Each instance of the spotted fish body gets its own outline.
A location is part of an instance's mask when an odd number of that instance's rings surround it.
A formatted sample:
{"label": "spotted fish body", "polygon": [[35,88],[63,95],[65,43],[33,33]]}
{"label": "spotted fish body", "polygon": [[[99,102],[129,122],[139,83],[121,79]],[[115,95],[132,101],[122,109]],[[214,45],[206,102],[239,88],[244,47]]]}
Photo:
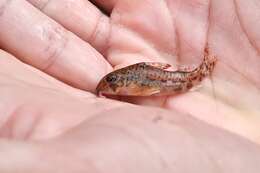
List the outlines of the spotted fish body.
{"label": "spotted fish body", "polygon": [[171,65],[161,63],[157,63],[143,62],[131,65],[114,71],[106,75],[99,83],[96,90],[99,95],[110,95],[133,96],[140,96],[163,95],[170,95],[178,93],[186,92],[194,86],[200,83],[202,79],[211,74],[214,68],[216,61],[216,57],[210,57],[206,49],[203,61],[197,68],[191,70],[185,69],[174,71],[169,71],[165,70]]}

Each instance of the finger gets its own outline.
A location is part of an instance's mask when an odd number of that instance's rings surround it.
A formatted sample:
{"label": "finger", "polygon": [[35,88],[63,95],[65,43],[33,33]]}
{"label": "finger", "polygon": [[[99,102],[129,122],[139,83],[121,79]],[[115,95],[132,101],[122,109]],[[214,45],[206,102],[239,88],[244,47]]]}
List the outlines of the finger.
{"label": "finger", "polygon": [[110,30],[109,18],[100,12],[98,8],[86,0],[79,0],[75,1],[67,0],[54,0],[50,1],[42,0],[27,0],[32,4],[39,9],[44,13],[56,21],[61,24],[66,28],[77,35],[81,38],[89,43],[100,52],[104,52],[106,48]]}
{"label": "finger", "polygon": [[[8,76],[8,78],[14,79],[21,82],[26,83],[30,85],[46,88],[50,89],[50,90],[62,92],[68,94],[75,96],[86,98],[87,97],[95,97],[95,95],[91,94],[92,93],[82,91],[65,84],[46,74],[33,67],[23,63],[11,55],[6,52],[2,50],[0,50],[0,64],[1,68],[0,71],[0,75],[4,76]],[[18,83],[13,80],[14,84]]]}
{"label": "finger", "polygon": [[23,61],[24,61],[74,86],[87,90],[94,90],[99,79],[104,75],[111,70],[110,66],[99,53],[88,44],[49,18],[44,15],[27,2],[25,1],[2,1],[0,3],[1,14],[0,19],[0,24],[1,28],[0,33],[0,43],[2,47],[18,57]]}
{"label": "finger", "polygon": [[167,4],[175,22],[178,46],[179,50],[178,52],[180,59],[180,64],[195,64],[199,63],[202,59],[203,55],[203,51],[206,44],[209,22],[208,17],[209,19],[210,1],[208,0],[189,0],[177,1],[167,0]]}
{"label": "finger", "polygon": [[0,138],[17,139],[25,139],[29,140],[32,139],[37,140],[48,139],[59,135],[76,126],[91,117],[102,112],[106,109],[110,109],[114,107],[119,106],[111,101],[105,99],[101,100],[93,97],[88,97],[82,98],[56,90],[49,88],[45,88],[18,82],[7,80],[8,76],[1,76],[1,81],[8,82],[7,84],[14,84],[7,87],[1,85],[0,90],[1,98],[0,102],[1,106],[0,111],[1,116],[0,119]]}
{"label": "finger", "polygon": [[[217,1],[212,1],[212,12],[211,19],[212,23],[210,31],[210,38],[214,44],[214,50],[225,64],[239,75],[249,81],[246,83],[251,83],[255,85],[259,88],[260,86],[260,79],[259,75],[260,71],[260,63],[259,59],[260,53],[260,43],[256,40],[260,40],[260,35],[259,28],[260,24],[259,20],[260,12],[260,1],[254,0],[247,3],[240,1],[228,1],[221,0]],[[222,78],[228,76],[232,76],[232,74],[223,73]]]}
{"label": "finger", "polygon": [[1,83],[0,88],[0,137],[20,139],[43,139],[52,137],[60,134],[87,119],[98,113],[104,109],[112,108],[119,105],[117,103],[111,104],[112,101],[102,99],[98,99],[91,94],[74,89],[67,86],[38,70],[19,61],[10,55],[0,50],[0,79]]}

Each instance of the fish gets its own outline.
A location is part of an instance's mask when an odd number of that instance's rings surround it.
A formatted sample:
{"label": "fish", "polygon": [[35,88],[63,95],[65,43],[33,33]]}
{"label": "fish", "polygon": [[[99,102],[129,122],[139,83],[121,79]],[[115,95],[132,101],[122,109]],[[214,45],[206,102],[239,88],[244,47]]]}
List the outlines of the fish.
{"label": "fish", "polygon": [[204,78],[208,76],[212,73],[217,61],[216,56],[210,56],[207,46],[204,51],[204,56],[203,60],[201,64],[194,68],[187,67],[179,68],[178,70],[172,71],[167,70],[171,65],[166,63],[156,62],[141,62],[124,67],[111,72],[103,77],[97,85],[96,90],[98,96],[110,95],[127,96],[159,96],[172,95],[186,92],[194,87],[199,85]]}

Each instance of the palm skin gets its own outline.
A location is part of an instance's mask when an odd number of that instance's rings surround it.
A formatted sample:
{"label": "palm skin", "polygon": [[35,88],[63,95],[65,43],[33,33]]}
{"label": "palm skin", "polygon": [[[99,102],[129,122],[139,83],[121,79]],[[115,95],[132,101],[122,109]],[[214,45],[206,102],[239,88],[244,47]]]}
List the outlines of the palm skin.
{"label": "palm skin", "polygon": [[[173,64],[183,66],[182,64],[189,66],[200,63],[203,53],[204,46],[208,43],[212,54],[218,57],[217,67],[210,80],[206,81],[200,89],[178,96],[173,96],[165,98],[134,98],[129,101],[143,105],[150,104],[189,114],[210,123],[238,133],[253,139],[258,139],[259,135],[257,127],[259,126],[259,103],[260,99],[259,94],[259,86],[260,82],[259,77],[260,66],[259,57],[259,44],[257,44],[257,40],[260,36],[258,31],[254,29],[257,15],[251,12],[250,20],[244,14],[248,14],[250,11],[241,7],[245,5],[249,8],[254,6],[257,2],[225,2],[224,9],[222,3],[214,1],[184,1],[180,2],[171,0],[163,2],[153,1],[149,4],[145,1],[118,2],[111,15],[112,31],[108,54],[108,59],[113,65],[129,64],[129,61],[140,61],[139,58],[143,58],[142,61],[152,61],[167,62]],[[135,34],[127,36],[127,32]],[[126,49],[129,44],[130,48]]]}
{"label": "palm skin", "polygon": [[[122,1],[112,4],[110,23],[110,30],[105,42],[99,42],[93,37],[88,42],[106,57],[106,63],[101,55],[94,60],[84,57],[89,61],[94,61],[95,69],[107,69],[96,73],[92,68],[88,68],[84,71],[76,70],[72,78],[59,66],[55,64],[46,70],[47,75],[30,66],[25,65],[3,51],[1,53],[1,109],[2,114],[1,121],[1,139],[2,156],[13,162],[3,160],[0,168],[4,172],[14,172],[19,169],[25,172],[106,172],[197,172],[202,170],[206,172],[224,172],[232,170],[255,172],[259,169],[259,148],[254,143],[259,143],[258,121],[259,107],[259,51],[260,47],[257,41],[260,36],[256,29],[260,24],[254,22],[258,11],[247,10],[260,4],[256,1],[245,2],[241,1],[231,2],[223,1],[173,1]],[[200,89],[177,96],[149,98],[123,98],[128,102],[133,102],[142,106],[133,105],[122,102],[99,98],[92,94],[98,81],[103,75],[111,70],[110,64],[115,68],[141,61],[156,61],[182,65],[192,65],[200,63],[204,45],[209,42],[210,51],[218,57],[218,62],[215,70],[211,78],[204,81]],[[39,68],[40,64],[33,61],[34,56],[25,51],[34,45],[24,45],[23,49],[19,49],[19,45],[11,45],[12,41],[0,39],[0,44],[3,48],[29,64]],[[49,5],[42,11],[60,23],[83,39],[88,41],[83,34],[57,15],[53,15],[53,5]],[[49,76],[54,76],[78,88],[86,89],[88,92],[76,89],[60,82]],[[251,140],[253,143],[221,129],[225,129]],[[5,27],[4,15],[0,21],[1,26]],[[26,160],[18,156],[23,155],[29,155]],[[109,9],[101,0],[97,4],[104,4],[104,8]],[[79,40],[76,46],[83,47]],[[205,122],[221,128],[216,128],[208,125]],[[5,138],[18,139],[18,141],[12,141]],[[3,29],[0,35],[6,34]],[[154,105],[149,108],[143,105]],[[33,0],[29,2],[37,6]],[[82,82],[82,76],[87,76]],[[43,164],[41,158],[45,158]],[[203,120],[199,122],[196,118]],[[15,149],[16,153],[11,152]]]}

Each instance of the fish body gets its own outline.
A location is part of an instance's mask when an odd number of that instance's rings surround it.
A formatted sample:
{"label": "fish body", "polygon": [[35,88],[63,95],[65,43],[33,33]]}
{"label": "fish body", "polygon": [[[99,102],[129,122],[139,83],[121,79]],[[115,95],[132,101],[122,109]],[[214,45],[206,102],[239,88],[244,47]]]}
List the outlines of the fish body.
{"label": "fish body", "polygon": [[114,71],[106,75],[99,83],[96,89],[98,95],[114,95],[129,96],[133,96],[172,95],[178,93],[186,92],[196,85],[197,85],[207,76],[211,74],[214,68],[217,59],[215,57],[209,56],[207,49],[204,56],[203,61],[197,68],[191,69],[187,68],[185,69],[181,69],[174,71],[167,71],[166,69],[171,66],[168,64],[153,62],[142,62],[125,67]]}

